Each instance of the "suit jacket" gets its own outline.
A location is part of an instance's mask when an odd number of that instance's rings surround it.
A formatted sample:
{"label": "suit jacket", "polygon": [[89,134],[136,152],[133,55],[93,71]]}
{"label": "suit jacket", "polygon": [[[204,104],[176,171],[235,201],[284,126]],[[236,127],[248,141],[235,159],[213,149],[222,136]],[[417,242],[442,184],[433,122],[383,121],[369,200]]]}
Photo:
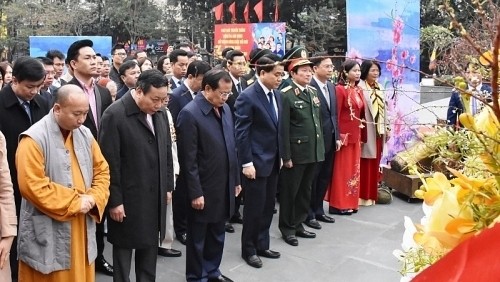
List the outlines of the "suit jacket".
{"label": "suit jacket", "polygon": [[99,133],[99,143],[103,154],[109,164],[111,179],[108,206],[112,208],[123,204],[127,218],[121,223],[108,219],[108,241],[123,248],[143,248],[158,245],[158,232],[160,232],[160,242],[165,238],[166,210],[166,196],[168,192],[173,190],[174,184],[171,137],[168,122],[168,118],[164,109],[160,109],[153,116],[154,134],[151,130],[146,120],[146,116],[138,107],[131,94],[127,93],[124,97],[114,103],[104,112]]}
{"label": "suit jacket", "polygon": [[325,151],[335,150],[336,145],[335,141],[340,139],[338,128],[337,105],[336,99],[335,88],[333,84],[328,81],[326,83],[330,100],[330,106],[329,108],[325,97],[322,90],[318,84],[315,79],[312,79],[310,85],[316,89],[320,102],[320,107],[322,123],[324,143],[325,147]]}
{"label": "suit jacket", "polygon": [[[97,118],[98,116],[98,122],[100,122],[100,118],[103,114],[106,109],[113,103],[112,98],[110,93],[108,89],[97,84],[95,84],[94,93],[96,97],[96,106],[98,113]],[[91,110],[90,108],[86,119],[83,124],[84,125],[91,130],[93,135],[97,140],[98,130]],[[73,84],[78,86],[81,88],[83,87],[81,85],[76,78],[74,78],[67,84]]]}
{"label": "suit jacket", "polygon": [[125,85],[122,85],[124,86],[120,88],[117,93],[116,98],[117,99],[121,98],[122,97],[129,91],[130,91],[130,88]]}
{"label": "suit jacket", "polygon": [[174,89],[170,97],[168,104],[168,108],[170,111],[172,115],[175,124],[176,121],[180,111],[191,101],[193,100],[190,92],[184,83],[182,83],[181,86]]}
{"label": "suit jacket", "polygon": [[[232,95],[227,99],[226,103],[230,108],[230,109],[233,114],[233,118],[234,116],[235,107],[234,109],[235,102],[239,95],[240,94],[237,89],[233,81],[232,90],[233,95]],[[242,77],[240,79],[241,87],[242,91],[246,89],[247,85],[247,84],[246,80]]]}
{"label": "suit jacket", "polygon": [[176,84],[172,76],[169,80],[170,89],[173,90],[177,89],[178,88],[183,86],[184,84],[182,80],[181,81],[181,85],[179,86]]}
{"label": "suit jacket", "polygon": [[30,101],[31,117],[32,123],[30,120],[23,106],[21,106],[17,97],[12,89],[12,85],[10,84],[0,90],[0,130],[5,136],[7,148],[7,157],[14,189],[14,193],[15,197],[17,214],[19,214],[21,200],[21,196],[19,190],[17,178],[17,171],[15,163],[15,155],[18,145],[18,139],[20,134],[28,129],[32,124],[42,119],[50,110],[48,102],[42,96],[37,95]]}
{"label": "suit jacket", "polygon": [[274,90],[273,92],[277,105],[278,112],[276,113],[272,110],[267,95],[258,82],[248,87],[240,94],[235,103],[235,114],[236,118],[235,123],[236,141],[238,152],[238,156],[240,165],[246,164],[252,162],[256,170],[257,177],[268,177],[271,173],[276,164],[276,160],[280,158],[283,146],[283,142],[282,135],[280,130],[281,124],[282,107],[281,102],[281,92]]}
{"label": "suit jacket", "polygon": [[[447,112],[447,121],[449,125],[461,127],[462,126],[458,120],[459,115],[464,112],[464,107],[459,91],[454,90],[451,95]],[[483,83],[481,88],[481,92],[484,92],[491,93],[492,90],[491,87]]]}
{"label": "suit jacket", "polygon": [[308,86],[303,92],[293,81],[290,85],[282,89],[283,119],[282,123],[283,127],[284,151],[283,160],[291,160],[295,164],[308,164],[323,161],[325,153],[320,107],[320,101],[314,87]]}
{"label": "suit jacket", "polygon": [[216,116],[212,106],[203,95],[197,95],[193,101],[184,107],[177,118],[178,153],[181,170],[186,177],[186,185],[178,189],[186,189],[187,198],[190,204],[193,199],[204,196],[205,206],[203,210],[194,210],[189,203],[188,211],[188,219],[200,222],[219,222],[227,220],[232,214],[234,210],[235,187],[240,184],[240,170],[237,157],[233,119],[228,105],[224,104],[221,113],[221,121]]}

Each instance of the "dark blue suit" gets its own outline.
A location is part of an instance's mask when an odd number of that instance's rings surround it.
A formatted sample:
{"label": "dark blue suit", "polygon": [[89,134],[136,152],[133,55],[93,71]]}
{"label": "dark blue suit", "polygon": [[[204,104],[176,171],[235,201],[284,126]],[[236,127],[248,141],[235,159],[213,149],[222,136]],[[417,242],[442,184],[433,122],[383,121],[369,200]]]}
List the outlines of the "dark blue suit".
{"label": "dark blue suit", "polygon": [[256,171],[256,179],[249,179],[242,175],[242,187],[245,191],[245,197],[242,238],[242,256],[245,258],[252,255],[256,255],[256,250],[269,250],[269,230],[273,217],[280,162],[280,154],[283,143],[282,137],[279,130],[282,110],[281,101],[281,94],[277,91],[273,91],[274,98],[273,102],[277,107],[277,113],[270,103],[267,95],[260,84],[256,82],[244,90],[235,101],[235,114],[236,140],[240,165],[252,163]]}
{"label": "dark blue suit", "polygon": [[186,185],[180,189],[186,189],[189,204],[192,200],[203,196],[205,205],[203,210],[195,210],[189,205],[187,210],[188,217],[186,255],[186,275],[187,281],[205,281],[211,278],[216,278],[221,275],[219,267],[222,258],[225,232],[224,228],[225,222],[230,216],[234,207],[235,187],[240,185],[240,179],[235,140],[233,119],[228,105],[224,104],[221,108],[221,120],[216,116],[212,105],[207,101],[203,95],[197,95],[195,99],[185,107],[180,113],[177,120],[179,146],[178,151],[180,166],[185,176]]}
{"label": "dark blue suit", "polygon": [[[176,184],[176,188],[173,193],[172,203],[174,230],[177,237],[178,238],[186,233],[187,223],[187,200],[184,187],[185,186],[183,178],[183,171],[181,170],[178,178]],[[183,82],[180,87],[175,88],[170,96],[168,107],[172,115],[173,121],[175,125],[180,112],[187,104],[193,100],[191,94],[186,85]]]}
{"label": "dark blue suit", "polygon": [[168,104],[168,108],[170,111],[172,115],[174,122],[175,123],[180,112],[187,104],[193,100],[191,94],[186,86],[183,82],[180,87],[173,89],[172,93],[170,96]]}
{"label": "dark blue suit", "polygon": [[[459,127],[463,126],[457,120],[459,115],[464,112],[464,108],[460,95],[461,94],[457,91],[453,91],[450,100],[447,112],[447,123],[450,125]],[[483,92],[490,93],[490,96],[492,90],[490,86],[483,84],[482,85],[480,91]]]}
{"label": "dark blue suit", "polygon": [[329,94],[330,102],[330,108],[328,105],[322,90],[314,78],[312,78],[310,85],[315,88],[316,88],[320,102],[320,108],[322,123],[323,134],[325,149],[325,161],[317,163],[316,176],[313,181],[311,193],[311,204],[307,220],[315,219],[318,216],[324,215],[323,204],[325,194],[327,188],[330,183],[333,169],[334,155],[336,151],[336,140],[340,140],[338,126],[337,107],[335,89],[334,85],[328,81],[326,83]]}

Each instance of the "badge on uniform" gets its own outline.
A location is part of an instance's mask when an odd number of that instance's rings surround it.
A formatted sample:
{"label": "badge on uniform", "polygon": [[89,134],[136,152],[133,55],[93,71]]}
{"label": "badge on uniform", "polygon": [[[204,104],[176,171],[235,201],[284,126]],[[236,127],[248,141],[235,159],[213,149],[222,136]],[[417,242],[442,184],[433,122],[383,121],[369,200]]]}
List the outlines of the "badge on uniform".
{"label": "badge on uniform", "polygon": [[320,101],[316,95],[313,99],[314,104],[317,106],[321,105],[320,104]]}
{"label": "badge on uniform", "polygon": [[298,96],[299,96],[301,91],[300,90],[299,88],[295,88],[294,92],[295,90],[295,95]]}
{"label": "badge on uniform", "polygon": [[301,109],[303,108],[303,105],[304,101],[294,101],[294,106]]}

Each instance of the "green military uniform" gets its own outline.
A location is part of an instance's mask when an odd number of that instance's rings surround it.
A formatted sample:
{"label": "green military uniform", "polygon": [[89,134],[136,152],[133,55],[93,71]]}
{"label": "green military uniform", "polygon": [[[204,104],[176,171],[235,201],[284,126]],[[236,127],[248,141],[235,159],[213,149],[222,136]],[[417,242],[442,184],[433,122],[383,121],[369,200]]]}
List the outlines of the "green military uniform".
{"label": "green military uniform", "polygon": [[291,160],[293,164],[293,168],[287,168],[283,167],[280,177],[280,208],[279,227],[284,237],[291,235],[295,235],[297,231],[304,231],[302,224],[306,219],[310,204],[311,188],[315,173],[316,163],[324,160],[324,155],[325,151],[323,137],[320,110],[320,102],[315,88],[307,86],[303,91],[295,82],[291,82],[291,84],[281,90],[283,110],[282,119],[283,131],[284,149],[283,162]]}

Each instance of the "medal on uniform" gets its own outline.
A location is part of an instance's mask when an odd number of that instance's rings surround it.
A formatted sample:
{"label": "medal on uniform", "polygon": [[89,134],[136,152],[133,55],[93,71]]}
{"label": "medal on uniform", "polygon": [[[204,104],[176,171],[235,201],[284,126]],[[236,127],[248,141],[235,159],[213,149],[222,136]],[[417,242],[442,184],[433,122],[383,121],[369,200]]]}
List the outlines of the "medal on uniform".
{"label": "medal on uniform", "polygon": [[316,106],[319,106],[320,102],[321,101],[317,98],[319,97],[315,97],[314,96],[313,101]]}

